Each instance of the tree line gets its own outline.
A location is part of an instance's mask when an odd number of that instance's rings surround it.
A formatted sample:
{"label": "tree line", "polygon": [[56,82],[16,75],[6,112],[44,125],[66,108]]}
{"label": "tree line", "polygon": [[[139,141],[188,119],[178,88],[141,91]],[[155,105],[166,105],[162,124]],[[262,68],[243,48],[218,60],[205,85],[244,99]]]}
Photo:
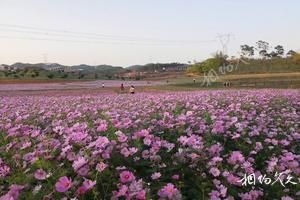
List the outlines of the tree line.
{"label": "tree line", "polygon": [[271,46],[268,42],[260,40],[256,42],[255,46],[253,46],[245,44],[240,46],[241,52],[241,56],[246,57],[253,57],[255,54],[256,53],[262,58],[271,58],[282,57],[286,56],[287,57],[292,56],[296,54],[296,51],[293,50],[289,50],[285,55],[285,50],[283,46],[281,45],[276,45],[273,49]]}

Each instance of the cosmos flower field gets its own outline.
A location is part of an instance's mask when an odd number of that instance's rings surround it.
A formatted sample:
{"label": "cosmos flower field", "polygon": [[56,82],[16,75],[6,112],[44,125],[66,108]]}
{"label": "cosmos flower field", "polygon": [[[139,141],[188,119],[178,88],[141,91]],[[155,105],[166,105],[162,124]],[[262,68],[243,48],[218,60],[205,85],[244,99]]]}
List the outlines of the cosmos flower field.
{"label": "cosmos flower field", "polygon": [[[300,198],[299,167],[300,157],[300,93],[296,90],[237,90],[186,92],[156,92],[138,93],[133,95],[125,94],[61,95],[17,95],[0,97],[0,200],[29,199],[184,199],[241,199],[245,200],[266,199],[278,199],[287,200]],[[271,184],[257,179],[255,184],[243,184],[242,180],[245,175],[253,174],[257,176],[274,178],[281,173],[281,180]]]}

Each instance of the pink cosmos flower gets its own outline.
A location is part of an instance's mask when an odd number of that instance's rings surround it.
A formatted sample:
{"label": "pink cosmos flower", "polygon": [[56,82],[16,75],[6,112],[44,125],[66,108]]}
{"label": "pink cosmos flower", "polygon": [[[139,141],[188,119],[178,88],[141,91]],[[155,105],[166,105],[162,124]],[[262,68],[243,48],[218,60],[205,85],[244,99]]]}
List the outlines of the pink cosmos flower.
{"label": "pink cosmos flower", "polygon": [[78,174],[78,175],[83,176],[87,176],[89,171],[89,166],[87,165],[85,165],[76,171]]}
{"label": "pink cosmos flower", "polygon": [[108,138],[103,136],[99,136],[97,140],[95,142],[95,146],[98,148],[105,148],[109,142]]}
{"label": "pink cosmos flower", "polygon": [[267,168],[267,172],[273,172],[276,167],[278,164],[278,158],[272,157],[271,160],[265,162],[269,163],[268,164]]}
{"label": "pink cosmos flower", "polygon": [[172,176],[172,179],[177,180],[179,180],[180,176],[179,178],[179,175],[176,174]]}
{"label": "pink cosmos flower", "polygon": [[84,186],[80,186],[76,191],[77,194],[79,195],[83,195],[84,194],[88,191],[86,187]]}
{"label": "pink cosmos flower", "polygon": [[145,137],[143,141],[145,145],[150,146],[151,144],[151,139],[147,137],[146,138]]}
{"label": "pink cosmos flower", "polygon": [[240,196],[242,200],[245,200],[252,199],[250,200],[254,199],[252,200],[261,199],[259,198],[263,196],[263,193],[261,191],[255,190],[251,190],[250,192],[246,193],[239,194],[239,196]]}
{"label": "pink cosmos flower", "polygon": [[200,157],[199,155],[195,153],[192,153],[188,155],[192,160],[195,160]]}
{"label": "pink cosmos flower", "polygon": [[103,132],[106,131],[108,127],[107,124],[108,123],[101,123],[97,128],[98,133],[99,132]]}
{"label": "pink cosmos flower", "polygon": [[209,172],[215,177],[219,176],[220,174],[220,170],[218,168],[214,167],[212,168],[211,168]]}
{"label": "pink cosmos flower", "polygon": [[132,181],[129,186],[129,189],[131,193],[135,193],[139,191],[143,190],[143,182],[141,178],[140,180],[136,181],[137,180]]}
{"label": "pink cosmos flower", "polygon": [[128,138],[125,134],[121,133],[119,133],[118,136],[118,141],[122,143],[126,142]]}
{"label": "pink cosmos flower", "polygon": [[122,185],[119,189],[118,194],[117,192],[117,197],[126,196],[126,194],[128,191],[128,186],[124,185]]}
{"label": "pink cosmos flower", "polygon": [[227,180],[230,184],[240,186],[241,185],[240,178],[231,174],[229,174],[226,178]]}
{"label": "pink cosmos flower", "polygon": [[196,149],[198,149],[202,147],[202,144],[201,137],[200,137],[196,135],[192,135],[188,138],[187,143],[187,145],[191,146]]}
{"label": "pink cosmos flower", "polygon": [[182,145],[186,145],[188,141],[188,137],[186,136],[181,136],[177,139]]}
{"label": "pink cosmos flower", "polygon": [[138,148],[134,147],[130,147],[132,148],[129,148],[130,154],[133,155],[138,151]]}
{"label": "pink cosmos flower", "polygon": [[138,192],[136,196],[137,199],[140,200],[146,200],[146,191],[144,190],[142,190]]}
{"label": "pink cosmos flower", "polygon": [[192,111],[187,111],[186,114],[186,116],[190,116],[193,115],[194,112]]}
{"label": "pink cosmos flower", "polygon": [[234,123],[236,123],[238,120],[239,119],[235,116],[231,118],[231,122]]}
{"label": "pink cosmos flower", "polygon": [[216,191],[217,190],[213,190],[209,193],[210,199],[211,200],[220,200],[220,192]]}
{"label": "pink cosmos flower", "polygon": [[245,159],[244,158],[243,154],[239,151],[233,151],[230,156],[228,160],[229,163],[234,165],[235,164],[239,162],[240,163],[244,162]]}
{"label": "pink cosmos flower", "polygon": [[83,186],[87,188],[88,190],[93,188],[96,184],[96,181],[92,181],[88,179],[87,179],[83,182]]}
{"label": "pink cosmos flower", "polygon": [[31,137],[36,137],[40,134],[40,130],[34,130],[33,132],[32,130]]}
{"label": "pink cosmos flower", "polygon": [[160,172],[156,172],[151,175],[151,179],[154,180],[159,179],[161,177],[161,173]]}
{"label": "pink cosmos flower", "polygon": [[137,138],[135,139],[145,137],[149,135],[149,131],[145,129],[144,129],[140,131],[135,133],[134,136],[134,138]]}
{"label": "pink cosmos flower", "polygon": [[179,191],[172,183],[168,183],[167,185],[162,188],[162,189],[158,191],[158,195],[163,198],[174,199],[181,199],[181,195]]}
{"label": "pink cosmos flower", "polygon": [[219,156],[220,152],[224,149],[223,148],[220,144],[215,144],[213,145],[208,149],[210,154],[214,156]]}
{"label": "pink cosmos flower", "polygon": [[223,121],[216,121],[212,130],[213,133],[224,133],[224,129],[225,130],[223,125]]}
{"label": "pink cosmos flower", "polygon": [[96,170],[100,172],[104,171],[104,170],[108,165],[102,162],[98,163],[96,166]]}
{"label": "pink cosmos flower", "polygon": [[45,180],[47,178],[47,174],[43,169],[39,169],[35,171],[37,172],[34,173],[34,177],[38,180]]}
{"label": "pink cosmos flower", "polygon": [[223,159],[223,158],[216,156],[215,158],[214,156],[208,164],[209,166],[213,166],[217,164],[217,163],[222,161]]}
{"label": "pink cosmos flower", "polygon": [[73,162],[72,166],[76,172],[78,170],[86,164],[87,164],[87,160],[83,157],[82,156],[80,157],[76,160]]}
{"label": "pink cosmos flower", "polygon": [[65,176],[61,177],[60,177],[58,181],[57,183],[56,181],[55,187],[57,192],[65,192],[69,190],[72,186],[72,180]]}
{"label": "pink cosmos flower", "polygon": [[294,199],[288,196],[284,196],[280,199],[283,200],[294,200]]}
{"label": "pink cosmos flower", "polygon": [[10,172],[10,167],[5,164],[1,166],[0,167],[0,177],[4,177],[8,175]]}
{"label": "pink cosmos flower", "polygon": [[77,159],[76,154],[73,152],[67,152],[67,158],[69,161],[73,161]]}
{"label": "pink cosmos flower", "polygon": [[220,191],[220,195],[225,198],[227,194],[227,189],[228,191],[227,187],[223,186],[225,185],[219,185],[221,186],[217,186],[218,190]]}
{"label": "pink cosmos flower", "polygon": [[20,185],[12,184],[14,185],[11,185],[9,189],[10,189],[6,194],[0,197],[0,200],[17,200],[19,197],[20,192],[23,188],[24,190],[24,186]]}
{"label": "pink cosmos flower", "polygon": [[120,152],[124,157],[128,157],[130,154],[130,150],[129,152],[128,148],[124,147],[125,148],[122,148]]}
{"label": "pink cosmos flower", "polygon": [[263,146],[261,142],[256,142],[255,150],[258,152],[259,151],[263,149]]}
{"label": "pink cosmos flower", "polygon": [[92,181],[88,179],[86,179],[83,183],[83,185],[78,188],[76,192],[80,195],[81,195],[87,192],[87,191],[91,189],[96,185],[96,181]]}
{"label": "pink cosmos flower", "polygon": [[150,155],[149,151],[148,150],[144,150],[142,153],[142,157],[145,159],[148,159]]}
{"label": "pink cosmos flower", "polygon": [[120,178],[121,182],[124,183],[130,182],[134,180],[135,178],[135,177],[132,172],[128,171],[123,171],[122,173],[121,171]]}
{"label": "pink cosmos flower", "polygon": [[21,148],[20,149],[22,150],[27,148],[31,146],[32,144],[30,141],[28,142],[24,142]]}
{"label": "pink cosmos flower", "polygon": [[107,160],[110,159],[110,153],[106,151],[103,153],[102,154],[103,159]]}

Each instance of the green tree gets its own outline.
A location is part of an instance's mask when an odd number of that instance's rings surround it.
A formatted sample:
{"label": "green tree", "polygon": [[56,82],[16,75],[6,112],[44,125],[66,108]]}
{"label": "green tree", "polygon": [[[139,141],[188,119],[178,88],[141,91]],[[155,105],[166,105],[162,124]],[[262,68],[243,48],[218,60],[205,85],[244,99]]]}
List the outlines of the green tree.
{"label": "green tree", "polygon": [[278,57],[278,53],[275,51],[271,51],[273,52],[269,52],[271,53],[267,55],[268,57],[273,58]]}
{"label": "green tree", "polygon": [[293,50],[289,50],[286,55],[286,56],[290,57],[296,55],[294,54],[298,53]]}
{"label": "green tree", "polygon": [[84,78],[85,75],[81,73],[79,73],[78,79],[80,79]]}
{"label": "green tree", "polygon": [[189,73],[193,73],[198,74],[205,73],[213,69],[214,70],[218,70],[218,69],[222,64],[222,60],[223,58],[215,56],[214,58],[210,58],[200,63],[196,63],[190,66],[188,70]]}
{"label": "green tree", "polygon": [[68,77],[68,75],[69,74],[65,73],[61,76],[62,79],[63,77],[63,79]]}
{"label": "green tree", "polygon": [[278,45],[273,49],[277,50],[275,51],[277,55],[277,56],[281,56],[281,58],[284,54],[284,49],[282,45]]}
{"label": "green tree", "polygon": [[245,45],[247,44],[243,45],[240,46],[241,50],[242,56],[251,57],[254,55],[254,48],[253,46]]}
{"label": "green tree", "polygon": [[259,53],[259,55],[263,57],[264,58],[269,57],[269,55],[267,51],[265,50],[260,50]]}
{"label": "green tree", "polygon": [[261,40],[257,41],[259,42],[256,42],[257,48],[259,52],[259,55],[263,57],[264,58],[268,57],[271,55],[268,53],[269,47],[269,43]]}
{"label": "green tree", "polygon": [[55,76],[53,74],[49,74],[46,76],[50,79],[51,79]]}

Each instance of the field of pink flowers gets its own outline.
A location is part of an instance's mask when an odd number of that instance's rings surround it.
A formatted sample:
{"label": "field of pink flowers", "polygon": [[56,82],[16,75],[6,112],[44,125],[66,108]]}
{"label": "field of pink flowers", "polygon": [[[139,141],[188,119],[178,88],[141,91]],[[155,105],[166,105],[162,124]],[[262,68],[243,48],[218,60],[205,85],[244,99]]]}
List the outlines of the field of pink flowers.
{"label": "field of pink flowers", "polygon": [[[101,94],[84,96],[76,95],[68,95],[0,96],[0,200],[29,199],[181,199],[241,199],[245,200],[266,199],[279,199],[283,200],[300,199],[299,177],[300,173],[300,144],[300,95],[298,90],[230,90],[224,91],[181,92],[163,93],[142,93],[133,95]],[[252,180],[257,184],[244,184],[243,178],[251,173],[260,178]],[[277,174],[281,174],[280,178],[275,182]],[[272,183],[268,183],[268,177],[272,178]]]}

